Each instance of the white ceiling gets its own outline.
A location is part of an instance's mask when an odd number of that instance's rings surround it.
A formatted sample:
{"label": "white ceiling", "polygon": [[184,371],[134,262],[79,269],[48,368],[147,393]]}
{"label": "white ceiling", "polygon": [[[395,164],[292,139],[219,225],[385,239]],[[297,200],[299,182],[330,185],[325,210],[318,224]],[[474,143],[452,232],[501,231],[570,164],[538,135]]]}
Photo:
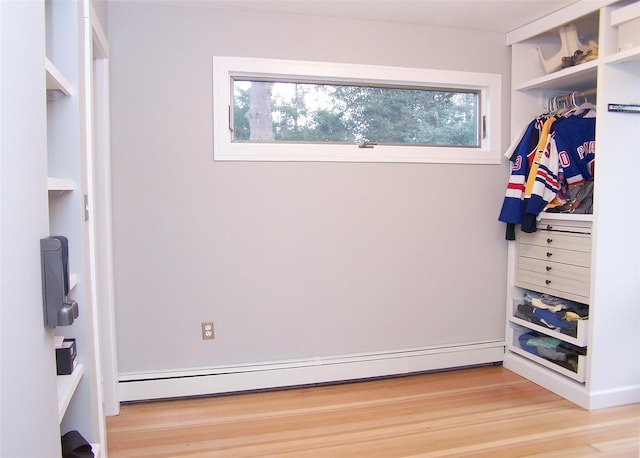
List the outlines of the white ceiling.
{"label": "white ceiling", "polygon": [[500,32],[507,32],[526,24],[538,18],[576,2],[578,0],[251,0],[127,0],[137,2],[147,2],[200,7],[210,7],[321,16],[396,22],[424,25],[462,28]]}

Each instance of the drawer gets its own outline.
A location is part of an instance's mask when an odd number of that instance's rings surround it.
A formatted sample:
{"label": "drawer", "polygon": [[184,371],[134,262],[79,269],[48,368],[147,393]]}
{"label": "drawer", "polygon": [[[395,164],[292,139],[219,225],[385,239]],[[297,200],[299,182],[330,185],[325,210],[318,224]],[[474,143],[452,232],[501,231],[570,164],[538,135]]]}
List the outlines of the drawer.
{"label": "drawer", "polygon": [[[531,272],[542,275],[547,279],[551,281],[563,279],[577,281],[588,284],[590,283],[590,271],[589,267],[573,265],[556,262],[552,262],[545,260],[540,260],[533,258],[519,257],[518,262],[518,271],[527,272]],[[551,282],[544,282],[548,285]]]}
{"label": "drawer", "polygon": [[519,235],[519,244],[531,245],[548,248],[555,248],[585,252],[589,253],[591,250],[591,235],[567,233],[552,231],[541,230],[534,233],[527,233],[521,232]]}
{"label": "drawer", "polygon": [[[589,303],[590,283],[590,272],[589,268],[557,264],[557,266],[571,267],[571,273],[576,275],[572,277],[562,277],[558,275],[552,275],[545,271],[546,265],[541,268],[528,271],[525,267],[531,267],[527,264],[524,266],[520,264],[516,272],[516,285],[525,288],[543,293],[547,293],[558,297],[562,297],[584,303]],[[552,265],[552,271],[556,265]]]}
{"label": "drawer", "polygon": [[591,235],[591,222],[587,221],[580,221],[554,220],[546,218],[542,218],[537,226],[538,230],[555,231],[584,234]]}
{"label": "drawer", "polygon": [[589,319],[584,319],[578,320],[574,329],[562,331],[551,329],[546,326],[532,322],[530,317],[517,313],[518,307],[523,301],[517,300],[513,302],[511,313],[509,318],[510,322],[529,329],[543,333],[580,347],[587,347],[589,332]]}
{"label": "drawer", "polygon": [[547,247],[535,245],[521,244],[518,247],[518,254],[520,258],[531,258],[546,261],[573,265],[585,267],[590,267],[591,255],[589,251],[576,251],[563,249],[552,247]]}
{"label": "drawer", "polygon": [[[530,352],[531,348],[524,348],[521,346],[522,336],[531,334],[531,330],[515,325],[510,325],[507,340],[507,349],[540,365],[579,382],[584,383],[586,379],[586,367],[587,355],[580,354],[570,358],[570,361],[555,361]],[[579,348],[575,347],[578,352],[580,352]]]}

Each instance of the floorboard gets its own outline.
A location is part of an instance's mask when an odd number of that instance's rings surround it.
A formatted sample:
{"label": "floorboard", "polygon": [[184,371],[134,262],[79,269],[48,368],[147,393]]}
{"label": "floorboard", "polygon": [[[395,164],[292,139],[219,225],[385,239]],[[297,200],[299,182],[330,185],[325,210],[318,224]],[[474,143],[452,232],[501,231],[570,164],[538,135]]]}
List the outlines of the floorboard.
{"label": "floorboard", "polygon": [[636,458],[640,457],[640,404],[593,411],[587,411],[499,366],[484,367],[377,380],[276,391],[137,403],[122,405],[120,416],[107,418],[107,445],[109,458],[178,457],[361,457],[372,458],[403,457],[527,457],[548,458],[597,457]]}

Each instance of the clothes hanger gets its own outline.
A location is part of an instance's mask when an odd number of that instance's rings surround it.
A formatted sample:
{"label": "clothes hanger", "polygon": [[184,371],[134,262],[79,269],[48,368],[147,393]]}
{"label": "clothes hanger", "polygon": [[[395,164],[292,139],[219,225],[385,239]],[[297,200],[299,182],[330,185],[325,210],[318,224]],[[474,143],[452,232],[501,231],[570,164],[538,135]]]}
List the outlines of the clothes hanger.
{"label": "clothes hanger", "polygon": [[588,97],[584,94],[580,94],[584,97],[584,102],[577,106],[576,98],[579,93],[575,92],[570,94],[572,108],[565,113],[565,116],[575,115],[588,118],[595,117],[596,115],[596,106],[588,101]]}

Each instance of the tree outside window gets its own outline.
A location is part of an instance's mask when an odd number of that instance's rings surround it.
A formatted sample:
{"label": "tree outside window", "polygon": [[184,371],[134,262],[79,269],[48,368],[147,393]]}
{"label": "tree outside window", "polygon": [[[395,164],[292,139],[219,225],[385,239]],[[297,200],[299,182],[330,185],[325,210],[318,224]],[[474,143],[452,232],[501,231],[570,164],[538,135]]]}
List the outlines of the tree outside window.
{"label": "tree outside window", "polygon": [[464,91],[456,89],[440,89],[312,83],[289,81],[268,81],[233,79],[233,142],[306,142],[355,143],[370,142],[379,144],[433,146],[480,147],[479,93],[475,91]]}

